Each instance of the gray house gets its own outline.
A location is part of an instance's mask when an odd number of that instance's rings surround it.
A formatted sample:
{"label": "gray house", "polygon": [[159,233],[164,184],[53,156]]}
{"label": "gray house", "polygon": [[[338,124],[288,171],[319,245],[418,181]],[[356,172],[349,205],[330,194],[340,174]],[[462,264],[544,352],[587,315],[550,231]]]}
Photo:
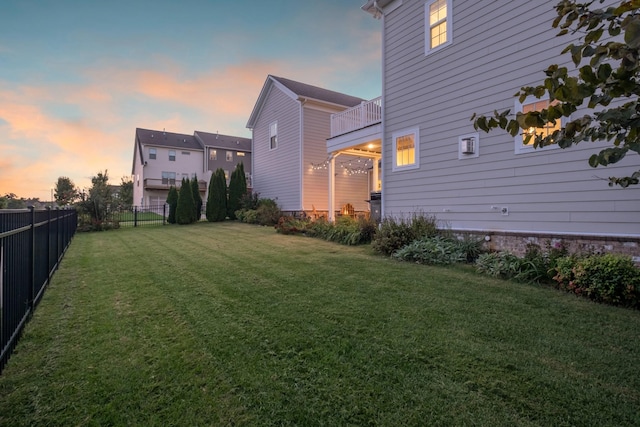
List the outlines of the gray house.
{"label": "gray house", "polygon": [[370,0],[362,8],[382,21],[383,106],[382,137],[382,215],[399,217],[421,212],[433,214],[453,230],[472,231],[486,237],[493,246],[521,250],[528,243],[562,238],[584,247],[618,250],[640,256],[640,187],[609,188],[606,177],[616,175],[627,175],[637,169],[638,155],[629,155],[618,165],[594,169],[587,164],[588,157],[603,147],[605,143],[583,143],[568,150],[553,146],[537,149],[525,144],[521,134],[514,138],[504,132],[476,133],[470,120],[474,113],[489,115],[495,110],[521,111],[544,108],[549,102],[544,99],[528,99],[521,103],[513,96],[521,87],[539,84],[544,78],[543,70],[554,62],[574,69],[568,57],[560,54],[572,36],[556,37],[551,25],[557,0],[534,1],[516,0],[508,2],[480,2],[472,0]]}
{"label": "gray house", "polygon": [[282,210],[290,212],[333,216],[342,206],[352,206],[355,211],[365,212],[369,210],[368,200],[370,191],[368,165],[365,158],[353,153],[346,153],[340,158],[339,169],[331,174],[335,191],[333,200],[335,205],[329,207],[330,161],[326,140],[331,137],[331,115],[361,104],[364,99],[279,77],[268,75],[247,124],[252,131],[253,175],[253,189],[262,197],[276,199]]}

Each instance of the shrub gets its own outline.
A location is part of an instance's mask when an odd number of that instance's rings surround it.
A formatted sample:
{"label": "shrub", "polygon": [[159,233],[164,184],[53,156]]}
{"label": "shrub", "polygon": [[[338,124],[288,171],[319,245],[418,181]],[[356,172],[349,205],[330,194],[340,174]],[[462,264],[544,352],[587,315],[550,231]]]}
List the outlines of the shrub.
{"label": "shrub", "polygon": [[499,252],[486,253],[479,255],[475,265],[478,272],[495,277],[506,279],[510,279],[516,276],[520,270],[520,259],[515,255],[507,251]]}
{"label": "shrub", "polygon": [[434,216],[413,215],[411,220],[388,218],[384,218],[372,242],[372,246],[375,251],[388,255],[416,240],[426,237],[432,237],[438,234],[437,222]]}
{"label": "shrub", "polygon": [[211,175],[209,186],[209,191],[206,208],[206,217],[208,221],[212,222],[225,221],[227,214],[227,210],[226,206],[227,202],[227,198],[226,177],[223,169],[219,168]]}
{"label": "shrub", "polygon": [[306,232],[306,228],[309,222],[308,220],[300,219],[296,218],[292,216],[283,216],[279,218],[278,223],[275,227],[277,232],[284,234],[300,234]]}
{"label": "shrub", "polygon": [[200,193],[198,180],[196,175],[191,181],[191,186],[194,202],[194,221],[196,222],[200,220],[202,211],[203,201]]}
{"label": "shrub", "polygon": [[169,210],[168,221],[171,225],[176,223],[176,213],[178,201],[178,193],[175,187],[171,185],[166,202],[169,206]]}
{"label": "shrub", "polygon": [[326,240],[329,233],[334,225],[325,219],[324,218],[320,218],[308,224],[306,230],[306,234],[311,237],[321,238]]}
{"label": "shrub", "polygon": [[247,188],[246,179],[243,164],[241,161],[236,167],[232,173],[230,179],[228,192],[227,215],[231,220],[235,220],[236,218],[235,212],[240,208],[241,204],[240,202],[242,197],[246,194]]}
{"label": "shrub", "polygon": [[405,246],[394,253],[393,257],[400,260],[416,262],[422,264],[439,265],[443,265],[466,261],[466,254],[456,240],[446,238],[439,236],[434,237],[428,237],[417,240]]}
{"label": "shrub", "polygon": [[273,226],[277,224],[282,213],[275,200],[264,198],[266,199],[260,199],[256,211],[256,223],[261,224],[259,225]]}
{"label": "shrub", "polygon": [[480,254],[484,253],[484,239],[470,235],[463,235],[462,238],[458,238],[456,241],[456,246],[457,244],[459,250],[463,252],[465,256],[464,262],[471,264],[475,263]]}
{"label": "shrub", "polygon": [[557,275],[553,278],[558,282],[558,287],[587,297],[595,301],[616,305],[621,305],[629,307],[638,307],[640,303],[640,270],[635,266],[630,256],[610,254],[603,255],[593,255],[581,258],[575,257],[568,257],[559,259],[556,268]]}
{"label": "shrub", "polygon": [[176,222],[179,224],[189,224],[194,222],[195,220],[194,203],[192,189],[189,180],[183,178],[180,190],[178,194],[178,201],[176,213]]}

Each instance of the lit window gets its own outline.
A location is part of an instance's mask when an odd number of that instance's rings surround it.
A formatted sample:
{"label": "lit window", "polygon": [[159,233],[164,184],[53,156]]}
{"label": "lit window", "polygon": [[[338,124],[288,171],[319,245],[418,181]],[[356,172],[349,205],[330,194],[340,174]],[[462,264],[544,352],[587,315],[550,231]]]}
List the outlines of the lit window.
{"label": "lit window", "polygon": [[233,152],[231,151],[226,151],[226,161],[228,162],[232,162],[233,160]]}
{"label": "lit window", "polygon": [[399,132],[393,134],[393,165],[392,169],[396,171],[408,169],[414,169],[419,167],[419,133],[418,129],[411,129],[411,130]]}
{"label": "lit window", "polygon": [[[541,135],[543,138],[553,134],[554,131],[562,129],[562,120],[558,119],[555,124],[551,123],[547,123],[543,128],[536,128],[532,127],[516,136],[515,141],[515,154],[529,152],[534,150],[533,144],[535,135]],[[527,113],[535,111],[540,111],[549,107],[549,105],[557,104],[557,100],[550,103],[548,98],[544,98],[538,99],[531,95],[522,104],[516,100],[515,111],[518,112]],[[544,147],[540,147],[536,150],[542,150],[560,148],[556,145],[549,145]],[[527,135],[531,135],[528,141],[526,141]]]}
{"label": "lit window", "polygon": [[230,177],[229,170],[224,170],[226,180],[229,181]]}
{"label": "lit window", "polygon": [[169,150],[169,161],[175,161],[176,157],[176,153],[175,150]]}
{"label": "lit window", "polygon": [[239,157],[244,157],[245,155],[245,153],[243,152],[236,152],[236,155]]}
{"label": "lit window", "polygon": [[213,149],[210,149],[209,152],[209,159],[212,160],[217,160],[217,150]]}
{"label": "lit window", "polygon": [[157,153],[157,149],[155,148],[149,148],[149,159],[156,159]]}
{"label": "lit window", "polygon": [[277,137],[277,122],[273,122],[270,126],[270,149],[272,150],[277,148],[277,142],[278,144]]}
{"label": "lit window", "polygon": [[430,0],[425,5],[425,54],[428,54],[437,49],[444,47],[451,43],[452,39],[452,21],[451,17],[452,11],[452,7],[451,0]]}

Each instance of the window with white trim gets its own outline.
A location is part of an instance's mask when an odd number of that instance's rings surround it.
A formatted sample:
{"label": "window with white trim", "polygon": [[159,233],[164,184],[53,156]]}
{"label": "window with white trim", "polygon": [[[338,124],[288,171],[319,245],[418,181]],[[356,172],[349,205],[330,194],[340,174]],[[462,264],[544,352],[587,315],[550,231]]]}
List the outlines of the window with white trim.
{"label": "window with white trim", "polygon": [[393,159],[392,170],[397,171],[415,169],[419,167],[419,129],[416,128],[393,133],[392,138],[393,147],[392,148]]}
{"label": "window with white trim", "polygon": [[425,3],[425,56],[452,43],[452,0],[430,0]]}
{"label": "window with white trim", "polygon": [[270,124],[269,133],[270,149],[273,150],[277,148],[278,141],[277,140],[277,121]]}
{"label": "window with white trim", "polygon": [[169,156],[169,161],[175,161],[176,159],[176,151],[174,150],[169,150],[168,154]]}
{"label": "window with white trim", "polygon": [[155,148],[149,148],[149,159],[156,159],[157,153],[157,149]]}
{"label": "window with white trim", "polygon": [[217,160],[217,150],[213,149],[209,149],[209,160]]}
{"label": "window with white trim", "polygon": [[226,151],[226,161],[229,162],[233,162],[233,152],[231,151]]}
{"label": "window with white trim", "polygon": [[[563,119],[558,119],[555,124],[549,122],[544,128],[530,128],[518,134],[515,138],[515,153],[518,154],[534,151],[534,139],[535,135],[540,135],[544,137],[551,135],[554,131],[562,129]],[[544,110],[558,101],[550,102],[547,94],[546,96],[539,98],[532,96],[527,97],[524,102],[520,103],[517,99],[515,103],[515,111],[525,113]],[[560,148],[555,144],[535,149],[536,151],[554,149]],[[529,135],[532,136],[527,143],[526,138]]]}
{"label": "window with white trim", "polygon": [[167,185],[175,185],[176,183],[176,173],[174,172],[167,172],[163,171],[162,174],[162,184]]}

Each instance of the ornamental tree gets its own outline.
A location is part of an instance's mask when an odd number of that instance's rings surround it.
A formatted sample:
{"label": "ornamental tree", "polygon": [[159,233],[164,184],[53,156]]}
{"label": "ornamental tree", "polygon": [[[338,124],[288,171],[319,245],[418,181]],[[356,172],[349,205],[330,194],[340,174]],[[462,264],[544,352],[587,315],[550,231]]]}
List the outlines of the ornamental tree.
{"label": "ornamental tree", "polygon": [[[569,54],[577,70],[572,70],[553,64],[545,70],[546,77],[541,85],[530,87],[523,87],[516,95],[522,103],[530,95],[540,98],[548,94],[550,107],[542,110],[525,113],[517,112],[514,119],[509,117],[510,109],[502,112],[495,111],[491,117],[473,115],[474,128],[487,132],[498,127],[507,131],[514,137],[522,130],[545,127],[548,123],[554,124],[563,117],[567,118],[562,128],[546,136],[539,132],[527,132],[525,143],[533,142],[535,148],[556,144],[564,149],[584,141],[607,141],[612,144],[590,157],[588,161],[591,167],[604,166],[620,162],[630,151],[640,153],[640,104],[637,99],[640,94],[640,0],[622,1],[616,6],[598,10],[593,3],[603,3],[604,0],[594,0],[579,4],[574,0],[562,0],[555,7],[557,14],[551,27],[560,29],[557,36],[580,33],[578,40],[566,46],[562,53]],[[640,169],[629,176],[609,177],[609,184],[624,187],[639,184],[640,174]],[[586,102],[587,114],[569,119]],[[613,101],[615,106],[607,108]]]}
{"label": "ornamental tree", "polygon": [[177,190],[175,186],[171,186],[169,190],[168,195],[166,202],[169,206],[168,223],[172,224],[176,224],[176,214],[179,196]]}
{"label": "ornamental tree", "polygon": [[176,222],[179,224],[189,224],[195,221],[194,203],[191,185],[189,180],[185,178],[182,179],[181,187],[178,193],[178,201],[176,213]]}
{"label": "ornamental tree", "polygon": [[67,177],[59,177],[56,183],[54,194],[55,201],[61,206],[66,206],[72,204],[78,197],[78,191],[71,179]]}
{"label": "ornamental tree", "polygon": [[246,194],[247,188],[246,179],[243,164],[241,161],[234,170],[230,178],[228,195],[227,212],[228,217],[233,220],[236,220],[235,212],[240,209],[240,201],[244,194]]}
{"label": "ornamental tree", "polygon": [[191,181],[191,185],[192,193],[194,201],[194,216],[196,222],[200,220],[202,209],[203,202],[200,193],[198,180],[196,175]]}
{"label": "ornamental tree", "polygon": [[209,185],[209,191],[206,208],[206,219],[211,222],[224,221],[227,214],[227,191],[225,174],[223,169],[219,168],[212,174]]}

